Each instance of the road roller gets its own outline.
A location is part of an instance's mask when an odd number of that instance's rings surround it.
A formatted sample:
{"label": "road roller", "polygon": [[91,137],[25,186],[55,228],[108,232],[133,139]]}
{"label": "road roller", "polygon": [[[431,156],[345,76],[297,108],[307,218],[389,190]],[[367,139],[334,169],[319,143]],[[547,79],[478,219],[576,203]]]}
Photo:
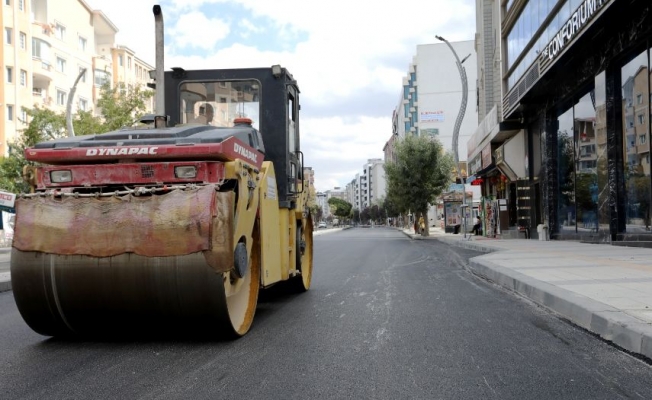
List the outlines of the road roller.
{"label": "road roller", "polygon": [[71,337],[127,335],[155,332],[227,336],[235,339],[246,334],[252,325],[260,291],[277,285],[292,293],[306,292],[311,285],[313,246],[313,222],[308,208],[299,130],[299,88],[291,73],[279,65],[257,68],[186,70],[178,67],[165,72],[162,67],[161,10],[153,8],[157,25],[156,112],[138,124],[102,134],[66,137],[42,142],[26,150],[24,155],[35,165],[24,168],[24,176],[33,190],[17,197],[15,230],[10,261],[14,297],[20,314],[31,329],[44,336]]}

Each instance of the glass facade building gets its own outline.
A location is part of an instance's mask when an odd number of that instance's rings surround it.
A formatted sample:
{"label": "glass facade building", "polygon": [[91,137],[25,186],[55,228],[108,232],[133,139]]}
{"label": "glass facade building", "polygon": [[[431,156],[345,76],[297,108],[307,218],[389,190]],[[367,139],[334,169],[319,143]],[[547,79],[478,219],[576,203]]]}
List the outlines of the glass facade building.
{"label": "glass facade building", "polygon": [[623,242],[635,241],[652,243],[652,177],[650,161],[652,79],[652,3],[648,0],[552,0],[527,1],[512,0],[503,2],[503,117],[507,120],[520,121],[527,136],[526,155],[530,196],[534,200],[530,218],[537,223],[548,225],[551,239]]}

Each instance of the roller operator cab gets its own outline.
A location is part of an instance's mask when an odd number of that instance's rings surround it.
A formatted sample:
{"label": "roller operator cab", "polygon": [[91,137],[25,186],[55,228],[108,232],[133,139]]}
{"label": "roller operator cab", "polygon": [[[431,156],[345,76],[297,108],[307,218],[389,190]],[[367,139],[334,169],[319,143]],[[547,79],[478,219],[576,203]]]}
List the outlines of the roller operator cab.
{"label": "roller operator cab", "polygon": [[217,334],[238,337],[244,335],[251,327],[260,290],[279,283],[292,292],[309,290],[312,272],[312,220],[308,210],[299,132],[299,89],[291,74],[279,65],[265,68],[212,70],[174,70],[165,72],[164,93],[166,123],[127,128],[103,134],[65,138],[39,143],[24,154],[37,165],[24,170],[33,190],[16,200],[16,226],[11,258],[13,292],[19,311],[28,325],[39,334],[53,336],[127,335],[155,331]]}

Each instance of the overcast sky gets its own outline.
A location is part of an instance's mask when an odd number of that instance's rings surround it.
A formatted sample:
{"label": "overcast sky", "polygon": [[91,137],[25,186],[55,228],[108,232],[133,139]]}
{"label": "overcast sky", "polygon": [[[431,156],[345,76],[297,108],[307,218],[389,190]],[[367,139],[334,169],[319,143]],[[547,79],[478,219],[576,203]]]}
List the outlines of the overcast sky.
{"label": "overcast sky", "polygon": [[419,44],[436,43],[435,35],[441,35],[449,41],[473,40],[475,33],[475,0],[404,0],[400,1],[344,0],[317,1],[313,0],[85,0],[94,9],[101,9],[118,28],[117,43],[128,46],[144,61],[154,65],[154,21],[152,6],[159,3],[163,10],[166,39],[165,69],[180,66],[185,69],[267,67],[277,63],[286,67],[298,82],[301,93],[301,142],[306,164],[315,170],[315,187],[320,191],[343,187],[355,177],[369,158],[383,158],[383,147],[391,135],[391,115],[400,100],[402,82]]}

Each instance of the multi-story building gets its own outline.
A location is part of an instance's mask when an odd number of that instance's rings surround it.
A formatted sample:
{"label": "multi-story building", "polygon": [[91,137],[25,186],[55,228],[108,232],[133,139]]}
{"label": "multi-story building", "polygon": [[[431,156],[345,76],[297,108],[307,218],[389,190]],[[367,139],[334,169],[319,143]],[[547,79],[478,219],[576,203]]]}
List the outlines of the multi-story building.
{"label": "multi-story building", "polygon": [[359,173],[355,175],[353,184],[354,188],[354,196],[352,204],[353,208],[360,211],[363,209],[363,205],[362,201],[364,194],[366,182],[365,176]]}
{"label": "multi-story building", "polygon": [[532,1],[502,1],[501,35],[503,42],[501,57],[504,71],[502,111],[503,120],[521,124],[524,135],[522,157],[531,201],[530,222],[547,227],[551,238],[611,242],[634,240],[652,242],[651,218],[652,196],[652,178],[649,165],[651,73],[650,51],[652,47],[652,3],[648,0],[586,0]]}
{"label": "multi-story building", "polygon": [[[111,49],[111,58],[113,66],[113,83],[123,83],[126,89],[130,90],[136,87],[145,88],[147,83],[151,81],[149,73],[155,68],[136,56],[134,51],[123,45],[117,45]],[[154,98],[153,96],[148,99],[147,110],[153,110],[154,106]]]}
{"label": "multi-story building", "polygon": [[308,188],[306,189],[313,189],[314,191],[315,185],[314,187],[315,176],[314,171],[312,167],[304,167],[303,170],[304,178],[308,183]]}
{"label": "multi-story building", "polygon": [[[403,80],[401,97],[393,115],[393,125],[398,136],[403,137],[407,134],[434,136],[440,139],[446,150],[452,151],[454,127],[462,101],[462,83],[454,55],[446,43],[418,45],[407,75]],[[458,152],[460,160],[466,160],[466,143],[477,127],[476,117],[477,113],[476,98],[476,91],[472,83],[468,88],[468,97],[465,115],[460,128],[458,139]],[[476,65],[477,61],[473,40],[450,43],[462,62],[466,72],[467,82],[476,83],[477,71]]]}
{"label": "multi-story building", "polygon": [[356,189],[356,179],[353,179],[351,182],[347,183],[346,187],[345,188],[345,196],[347,197],[344,199],[355,207]]}
{"label": "multi-story building", "polygon": [[368,186],[368,190],[363,198],[362,209],[369,207],[383,200],[386,195],[386,184],[384,168],[384,161],[381,159],[369,159],[364,168],[364,173],[367,178],[366,183]]}
{"label": "multi-story building", "polygon": [[327,193],[323,192],[317,192],[316,195],[316,204],[318,205],[322,212],[322,219],[324,220],[328,218],[331,214],[330,208],[328,202],[328,198]]}
{"label": "multi-story building", "polygon": [[[128,86],[140,85],[144,88],[149,79],[148,71],[154,68],[135,57],[134,52],[125,47],[115,45],[115,38],[118,28],[100,11],[91,9],[84,0],[5,0],[0,9],[3,26],[3,35],[0,54],[3,67],[1,72],[0,101],[4,110],[4,119],[0,127],[0,157],[8,154],[9,144],[26,125],[27,116],[24,110],[37,106],[51,109],[56,112],[65,112],[71,88],[81,72],[85,71],[76,87],[72,111],[95,109],[95,103],[99,96],[99,88],[107,80],[112,83],[123,82]],[[120,56],[124,57],[125,64],[122,69],[116,61]]]}
{"label": "multi-story building", "polygon": [[386,142],[383,148],[384,158],[384,162],[386,163],[391,162],[396,162],[395,145],[398,135],[393,133],[389,140]]}

